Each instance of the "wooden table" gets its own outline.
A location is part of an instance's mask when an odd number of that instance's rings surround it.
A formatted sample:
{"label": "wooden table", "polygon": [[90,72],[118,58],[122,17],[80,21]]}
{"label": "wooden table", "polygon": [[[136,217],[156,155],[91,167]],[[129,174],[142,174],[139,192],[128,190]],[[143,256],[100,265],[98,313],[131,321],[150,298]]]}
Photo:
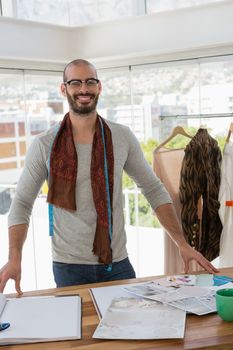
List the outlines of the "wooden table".
{"label": "wooden table", "polygon": [[[185,339],[151,340],[137,340],[133,341],[113,340],[101,340],[91,339],[99,320],[97,315],[89,293],[88,288],[92,287],[105,286],[120,284],[128,284],[137,282],[141,282],[157,278],[162,276],[156,277],[150,277],[119,281],[104,283],[92,284],[80,286],[51,289],[29,292],[24,293],[25,296],[32,295],[46,295],[79,294],[82,298],[82,340],[76,340],[53,342],[29,344],[4,346],[0,348],[6,350],[42,350],[46,349],[53,350],[75,349],[84,350],[118,350],[155,349],[171,350],[172,349],[201,349],[228,350],[233,349],[233,322],[223,322],[217,314],[212,314],[204,316],[188,315],[186,321]],[[221,269],[219,274],[233,277],[233,268],[229,268]]]}

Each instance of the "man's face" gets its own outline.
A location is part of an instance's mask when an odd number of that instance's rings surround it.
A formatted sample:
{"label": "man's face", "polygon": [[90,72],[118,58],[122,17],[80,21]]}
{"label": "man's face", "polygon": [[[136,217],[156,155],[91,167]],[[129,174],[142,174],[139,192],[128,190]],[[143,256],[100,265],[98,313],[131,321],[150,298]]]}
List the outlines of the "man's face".
{"label": "man's face", "polygon": [[[93,86],[89,86],[84,82],[79,86],[72,85],[66,84],[62,84],[61,88],[63,95],[65,95],[69,104],[70,110],[79,115],[84,116],[89,114],[92,112],[96,111],[96,108],[101,90],[101,84],[100,82]],[[83,81],[92,78],[96,78],[96,71],[91,67],[87,65],[82,64],[77,66],[73,65],[67,68],[66,73],[66,81],[75,80],[75,79]]]}

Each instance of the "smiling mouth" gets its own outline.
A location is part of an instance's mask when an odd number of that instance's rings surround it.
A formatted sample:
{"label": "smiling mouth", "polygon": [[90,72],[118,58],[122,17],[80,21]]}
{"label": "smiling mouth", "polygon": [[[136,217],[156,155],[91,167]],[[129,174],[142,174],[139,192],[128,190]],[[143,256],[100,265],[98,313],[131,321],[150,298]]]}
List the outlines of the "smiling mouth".
{"label": "smiling mouth", "polygon": [[76,101],[83,103],[88,103],[92,101],[93,97],[92,95],[79,95],[75,97],[75,101]]}

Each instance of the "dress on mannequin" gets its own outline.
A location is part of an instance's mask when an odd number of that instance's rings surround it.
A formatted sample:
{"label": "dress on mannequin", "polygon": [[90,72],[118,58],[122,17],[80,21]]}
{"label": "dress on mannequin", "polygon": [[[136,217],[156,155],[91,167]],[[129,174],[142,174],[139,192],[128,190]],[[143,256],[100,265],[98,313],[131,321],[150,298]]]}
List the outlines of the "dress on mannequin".
{"label": "dress on mannequin", "polygon": [[220,205],[219,214],[223,227],[221,235],[220,244],[219,267],[226,267],[233,266],[233,255],[232,251],[233,243],[233,234],[232,230],[233,214],[233,184],[232,180],[233,168],[233,146],[232,142],[228,142],[230,143],[226,143],[223,152],[223,157],[221,169],[221,180],[219,194],[219,199]]}
{"label": "dress on mannequin", "polygon": [[[163,147],[158,148],[160,149],[154,151],[153,162],[153,168],[156,174],[164,184],[170,195],[173,201],[174,206],[179,220],[181,221],[181,217],[180,215],[181,209],[181,205],[179,197],[179,191],[180,177],[181,167],[184,155],[184,149],[171,149]],[[176,245],[167,233],[165,231],[164,238],[164,273],[167,274],[184,273],[184,268],[183,261],[180,256],[179,251]],[[196,262],[192,261],[190,264],[190,271],[197,271],[201,270],[200,266]]]}

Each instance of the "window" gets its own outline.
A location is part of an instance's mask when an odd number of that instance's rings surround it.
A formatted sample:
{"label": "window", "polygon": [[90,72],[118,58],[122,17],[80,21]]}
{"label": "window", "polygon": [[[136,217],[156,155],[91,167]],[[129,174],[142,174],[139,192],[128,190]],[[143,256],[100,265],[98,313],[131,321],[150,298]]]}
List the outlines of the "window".
{"label": "window", "polygon": [[45,1],[41,0],[35,0],[31,1],[25,0],[0,0],[2,4],[2,15],[5,16],[34,21],[63,25],[78,26],[88,25],[94,23],[104,21],[114,20],[119,18],[145,14],[145,4],[144,0],[79,0],[49,0]]}
{"label": "window", "polygon": [[62,81],[61,73],[52,73],[48,74],[41,72],[29,72],[25,71],[25,108],[28,122],[29,126],[29,133],[31,137],[42,132],[50,127],[55,123],[62,119],[64,112],[64,100],[60,92],[59,87]]}
{"label": "window", "polygon": [[[22,71],[0,70],[0,184],[0,212],[2,228],[1,245],[0,264],[3,265],[7,259],[8,250],[7,218],[10,205],[15,192],[15,188],[23,166],[27,148],[35,135],[47,129],[55,122],[59,120],[64,113],[64,102],[59,92],[59,85],[61,81],[61,73],[29,72]],[[48,235],[48,225],[46,197],[42,192],[35,203],[31,220],[30,228],[24,250],[23,261],[23,272],[22,288],[25,290],[39,288],[45,288],[53,282],[51,266],[50,239]],[[14,291],[14,285],[10,282],[7,287],[7,291]],[[45,252],[41,260],[41,251]],[[48,247],[47,251],[44,247]]]}
{"label": "window", "polygon": [[23,74],[19,71],[0,70],[0,183],[6,178],[10,182],[15,182],[19,175],[19,172],[24,159],[26,142],[25,117],[24,105],[23,86]]}
{"label": "window", "polygon": [[[162,140],[166,138],[177,121],[165,117],[167,116],[184,115],[194,114],[198,113],[198,102],[199,98],[198,89],[198,72],[199,68],[197,62],[182,64],[178,65],[174,64],[169,66],[163,65],[153,65],[132,67],[132,81],[133,101],[134,105],[142,105],[145,112],[144,117],[144,123],[145,127],[144,132],[144,140],[151,138],[158,140]],[[185,119],[182,124],[186,124]],[[161,124],[161,120],[165,121]]]}
{"label": "window", "polygon": [[0,3],[3,16],[12,17],[27,20],[56,24],[60,25],[77,26],[90,25],[94,23],[105,21],[112,21],[117,19],[166,11],[174,10],[187,7],[193,7],[226,0],[110,0],[55,0],[49,0],[45,1],[41,0],[0,0]]}
{"label": "window", "polygon": [[181,8],[189,7],[193,7],[216,2],[225,1],[223,0],[146,0],[146,9],[147,13],[164,12],[162,11],[175,10]]}

